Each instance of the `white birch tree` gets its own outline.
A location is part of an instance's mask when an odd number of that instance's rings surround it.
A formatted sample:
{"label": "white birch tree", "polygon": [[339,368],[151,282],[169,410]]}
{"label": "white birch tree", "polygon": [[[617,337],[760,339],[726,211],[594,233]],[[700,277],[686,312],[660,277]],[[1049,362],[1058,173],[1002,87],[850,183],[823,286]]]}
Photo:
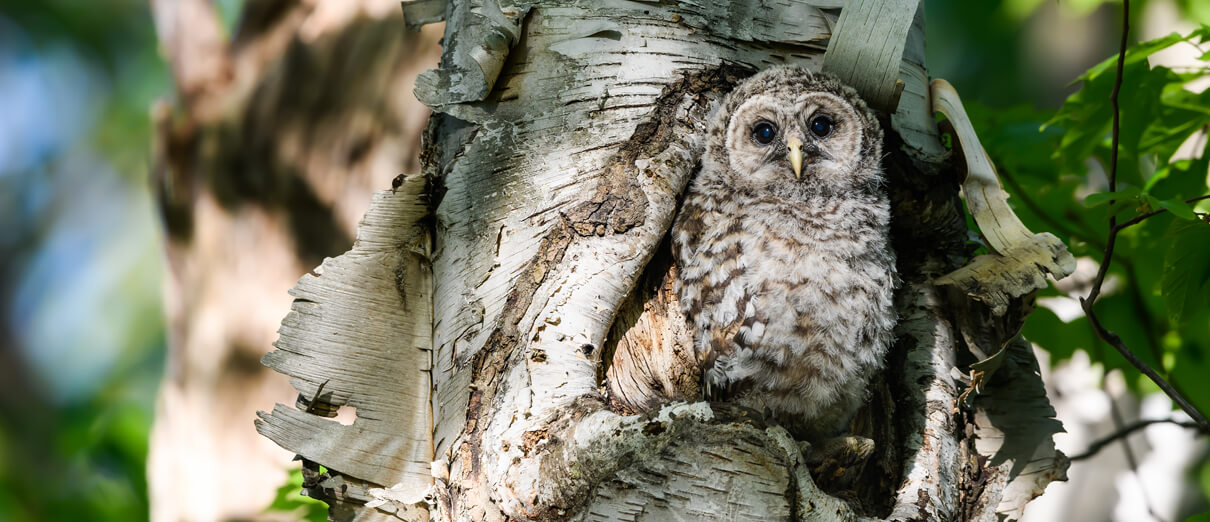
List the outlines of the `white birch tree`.
{"label": "white birch tree", "polygon": [[[1017,335],[1033,290],[1070,271],[1075,263],[1053,236],[1030,234],[1013,215],[951,88],[942,82],[930,85],[923,58],[923,19],[914,1],[769,0],[716,2],[424,0],[403,5],[408,24],[446,20],[442,66],[417,80],[416,96],[435,111],[424,135],[421,172],[396,178],[393,188],[376,194],[352,249],[301,278],[267,365],[290,376],[299,396],[296,408],[280,404],[257,421],[258,431],[302,458],[307,493],[329,502],[334,520],[994,520],[1013,517],[1052,480],[1061,479],[1067,462],[1050,441],[1059,428],[1041,385],[1028,343]],[[688,334],[671,292],[672,265],[664,242],[681,193],[694,170],[708,113],[735,82],[763,67],[788,62],[830,71],[855,86],[884,114],[895,244],[905,282],[898,295],[898,340],[853,429],[875,440],[873,456],[855,467],[810,465],[787,432],[733,406],[700,402]],[[959,186],[993,253],[972,259]],[[942,146],[933,111],[945,114],[963,154],[951,154]],[[849,477],[847,487],[822,490],[819,470]],[[329,419],[342,409],[354,410],[352,424]]]}

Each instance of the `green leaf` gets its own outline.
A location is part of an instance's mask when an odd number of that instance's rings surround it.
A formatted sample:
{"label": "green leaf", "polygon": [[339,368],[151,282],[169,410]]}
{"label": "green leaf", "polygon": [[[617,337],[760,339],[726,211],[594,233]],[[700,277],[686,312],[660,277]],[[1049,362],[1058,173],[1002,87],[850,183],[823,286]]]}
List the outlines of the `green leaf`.
{"label": "green leaf", "polygon": [[1085,198],[1083,203],[1085,207],[1090,208],[1094,207],[1114,201],[1128,201],[1138,196],[1142,191],[1137,187],[1131,186],[1127,186],[1122,189],[1115,192],[1107,192],[1090,194]]}
{"label": "green leaf", "polygon": [[1159,200],[1158,205],[1167,210],[1180,219],[1189,220],[1196,220],[1197,216],[1194,212],[1192,207],[1181,199],[1175,198],[1176,199]]}
{"label": "green leaf", "polygon": [[1210,25],[1205,25],[1207,22],[1203,20],[1201,26],[1193,31],[1189,36],[1190,40],[1196,38],[1200,44],[1210,40]]}
{"label": "green leaf", "polygon": [[1169,243],[1164,262],[1164,273],[1161,285],[1169,317],[1175,324],[1180,324],[1205,308],[1210,300],[1210,237],[1210,224],[1195,222],[1174,222],[1168,233]]}
{"label": "green leaf", "polygon": [[1137,211],[1142,212],[1149,212],[1161,208],[1162,204],[1160,200],[1149,194],[1145,194],[1141,197],[1145,202],[1145,208],[1141,208]]}
{"label": "green leaf", "polygon": [[1176,198],[1186,199],[1206,194],[1210,189],[1207,185],[1206,173],[1210,166],[1210,141],[1196,159],[1185,159],[1172,162],[1159,168],[1152,179],[1148,180],[1145,192],[1162,200]]}
{"label": "green leaf", "polygon": [[303,479],[301,469],[296,468],[291,470],[286,483],[279,487],[275,498],[271,505],[265,511],[293,514],[301,519],[311,522],[323,522],[328,520],[326,504],[319,500],[301,494]]}
{"label": "green leaf", "polygon": [[[1186,38],[1177,33],[1172,33],[1165,36],[1137,44],[1127,50],[1125,65],[1131,65],[1143,61],[1153,54],[1186,40]],[[1087,71],[1078,79],[1083,80],[1092,79],[1116,68],[1118,57],[1116,54]]]}
{"label": "green leaf", "polygon": [[[1155,153],[1162,162],[1167,162],[1182,143],[1201,128],[1210,123],[1210,90],[1199,93],[1191,92],[1184,87],[1189,78],[1158,66],[1151,73],[1151,91],[1142,99],[1136,101],[1139,110],[1130,109],[1130,124],[1139,126],[1142,132],[1138,134],[1137,146],[1140,151]],[[1158,99],[1154,98],[1157,87],[1159,91]]]}

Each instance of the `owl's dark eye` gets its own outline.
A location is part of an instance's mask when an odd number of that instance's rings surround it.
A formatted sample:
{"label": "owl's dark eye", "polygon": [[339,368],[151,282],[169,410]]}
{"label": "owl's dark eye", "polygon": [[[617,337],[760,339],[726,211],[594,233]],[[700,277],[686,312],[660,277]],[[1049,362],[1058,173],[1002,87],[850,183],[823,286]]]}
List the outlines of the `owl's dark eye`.
{"label": "owl's dark eye", "polygon": [[829,117],[825,115],[820,115],[812,119],[810,123],[810,129],[813,134],[818,137],[824,137],[828,135],[832,132],[833,124],[833,120]]}
{"label": "owl's dark eye", "polygon": [[759,143],[765,145],[772,143],[776,135],[777,130],[775,125],[767,121],[762,120],[752,127],[752,137]]}

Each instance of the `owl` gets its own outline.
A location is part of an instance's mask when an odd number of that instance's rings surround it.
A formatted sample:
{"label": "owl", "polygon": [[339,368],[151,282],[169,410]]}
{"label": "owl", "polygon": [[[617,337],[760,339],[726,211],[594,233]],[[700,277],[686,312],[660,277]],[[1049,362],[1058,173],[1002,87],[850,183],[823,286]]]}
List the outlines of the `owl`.
{"label": "owl", "polygon": [[822,440],[842,432],[865,399],[869,377],[882,368],[896,319],[892,304],[897,275],[889,235],[890,210],[881,165],[881,131],[877,119],[854,90],[831,77],[788,65],[763,70],[736,87],[711,117],[700,171],[692,181],[672,231],[673,253],[679,269],[677,291],[692,331],[706,399],[731,401],[764,413],[802,440]]}

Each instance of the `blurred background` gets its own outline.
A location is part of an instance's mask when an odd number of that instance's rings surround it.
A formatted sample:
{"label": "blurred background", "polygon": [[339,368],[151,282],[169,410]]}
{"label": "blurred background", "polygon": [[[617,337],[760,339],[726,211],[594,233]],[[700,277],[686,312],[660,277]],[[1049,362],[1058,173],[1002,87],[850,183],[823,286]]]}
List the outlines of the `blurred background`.
{"label": "blurred background", "polygon": [[[165,224],[153,200],[153,107],[159,99],[174,103],[174,82],[147,1],[0,0],[0,521],[83,520],[140,520],[148,518],[147,458],[157,390],[167,364]],[[989,152],[1016,183],[1008,186],[1029,227],[1058,233],[1078,255],[1099,259],[1094,238],[1104,233],[1084,230],[1076,192],[1095,184],[1096,162],[1078,162],[1062,171],[1076,175],[1065,192],[1047,153],[1029,163],[1019,156],[1059,138],[1037,132],[1078,88],[1080,74],[1117,53],[1121,3],[1096,0],[926,0],[929,73],[951,81],[962,95]],[[1152,425],[1130,439],[1130,452],[1117,443],[1072,466],[1070,483],[1055,485],[1026,512],[1031,520],[1178,520],[1210,509],[1210,477],[1205,441],[1176,425]],[[1076,454],[1123,422],[1172,416],[1170,402],[1132,372],[1087,333],[1069,296],[1052,289],[1047,308],[1031,319],[1025,333],[1040,344],[1049,390],[1068,432],[1056,442],[1067,454]],[[1194,331],[1170,321],[1153,282],[1144,273],[1142,295],[1118,315],[1150,325],[1133,346],[1158,345],[1151,360],[1179,378],[1195,402],[1210,408],[1208,385],[1197,378],[1210,351],[1192,341]],[[1210,21],[1210,3],[1203,0],[1132,1],[1132,43],[1178,32],[1185,35]],[[1209,67],[1203,51],[1190,43],[1152,56],[1152,63],[1180,70]],[[217,1],[223,31],[234,32],[243,2]],[[388,164],[385,175],[370,176],[369,188],[385,188],[398,169]],[[341,211],[350,227],[363,208],[351,203]],[[308,266],[301,264],[282,279],[293,282]],[[1047,194],[1026,206],[1020,195]],[[1205,315],[1192,319],[1203,329],[1210,329]]]}
{"label": "blurred background", "polygon": [[147,518],[145,464],[155,391],[164,367],[165,339],[160,287],[162,283],[161,233],[148,190],[149,107],[153,99],[171,91],[169,76],[158,52],[146,2],[6,1],[0,4],[0,225],[0,520],[135,520]]}

